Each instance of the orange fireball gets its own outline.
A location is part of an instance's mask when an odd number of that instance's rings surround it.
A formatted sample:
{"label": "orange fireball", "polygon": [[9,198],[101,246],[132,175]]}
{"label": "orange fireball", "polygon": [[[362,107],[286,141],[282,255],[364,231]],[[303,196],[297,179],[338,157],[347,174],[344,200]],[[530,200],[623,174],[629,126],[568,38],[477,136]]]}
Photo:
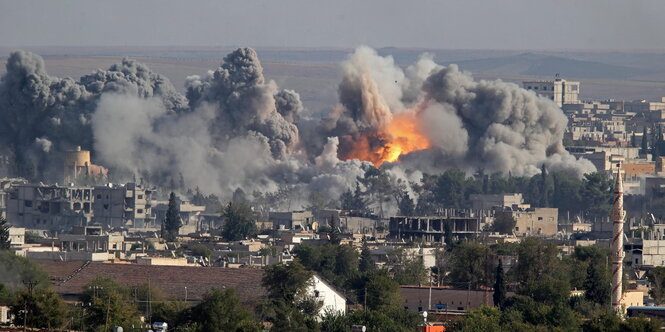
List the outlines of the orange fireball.
{"label": "orange fireball", "polygon": [[404,112],[393,116],[391,121],[381,128],[374,131],[363,132],[360,136],[355,138],[349,151],[342,157],[344,160],[355,159],[372,162],[377,167],[381,165],[385,162],[393,162],[398,161],[401,156],[412,152],[426,149],[430,147],[431,143],[427,137],[422,134],[419,125],[416,112]]}

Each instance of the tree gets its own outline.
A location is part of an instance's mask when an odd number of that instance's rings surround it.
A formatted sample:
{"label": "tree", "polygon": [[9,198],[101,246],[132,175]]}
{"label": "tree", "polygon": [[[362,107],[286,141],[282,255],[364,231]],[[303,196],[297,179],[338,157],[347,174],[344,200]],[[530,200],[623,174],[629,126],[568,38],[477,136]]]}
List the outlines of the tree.
{"label": "tree", "polygon": [[9,227],[7,224],[7,220],[4,218],[0,217],[0,250],[5,250],[10,249],[11,245],[11,240],[9,236]]}
{"label": "tree", "polygon": [[404,192],[404,193],[399,203],[399,210],[401,215],[404,216],[411,216],[413,215],[415,210],[415,206],[413,200],[409,195],[408,192]]}
{"label": "tree", "polygon": [[361,252],[360,254],[359,267],[360,272],[366,273],[374,270],[376,266],[373,259],[366,239],[363,237]]}
{"label": "tree", "polygon": [[494,221],[492,225],[492,229],[494,232],[498,232],[502,234],[512,234],[514,228],[516,224],[516,219],[512,216],[512,212],[496,212]]}
{"label": "tree", "polygon": [[648,154],[649,150],[648,141],[647,130],[646,126],[644,127],[643,128],[643,132],[641,142],[641,148],[640,152],[643,156],[644,155]]}
{"label": "tree", "polygon": [[258,231],[250,206],[242,202],[237,203],[229,202],[225,208],[222,215],[224,220],[224,224],[222,232],[222,236],[229,241],[236,241],[245,239],[256,235]]}
{"label": "tree", "polygon": [[588,211],[589,214],[594,217],[604,217],[608,215],[611,207],[612,191],[612,179],[607,174],[599,172],[592,173],[584,174],[584,182],[581,194],[582,200],[583,210]]}
{"label": "tree", "polygon": [[495,280],[493,298],[493,302],[495,306],[499,307],[503,307],[505,300],[507,291],[506,290],[506,286],[505,275],[502,264],[500,259],[496,271],[495,276]]}
{"label": "tree", "polygon": [[97,331],[104,330],[113,326],[121,326],[127,329],[133,325],[140,325],[138,308],[133,304],[134,300],[131,294],[131,290],[127,287],[119,284],[110,278],[98,277],[85,286],[85,290],[81,297],[82,303],[89,303],[90,307],[86,311],[86,326],[90,328],[90,331]]}
{"label": "tree", "polygon": [[403,247],[389,252],[387,256],[390,258],[388,264],[393,266],[394,280],[403,285],[412,285],[426,282],[428,275],[427,270],[424,265],[422,257],[408,253]]}
{"label": "tree", "polygon": [[265,268],[262,281],[264,286],[268,292],[268,303],[263,306],[264,313],[273,323],[273,331],[308,331],[314,329],[317,325],[314,318],[317,314],[321,304],[314,298],[307,294],[307,288],[310,284],[313,277],[313,273],[305,269],[298,261],[294,261],[287,265],[281,263]]}
{"label": "tree", "polygon": [[466,177],[464,172],[458,169],[448,169],[440,176],[436,182],[435,197],[442,205],[441,207],[450,208],[465,208],[466,206],[465,189]]}
{"label": "tree", "polygon": [[401,303],[401,297],[399,294],[399,284],[387,275],[385,271],[377,271],[368,275],[364,288],[364,302],[369,310],[385,310],[388,308],[399,306]]}
{"label": "tree", "polygon": [[491,285],[493,279],[492,274],[494,269],[491,263],[493,260],[493,254],[489,248],[483,244],[469,241],[465,241],[453,249],[452,254],[451,270],[449,276],[453,282],[467,284],[474,288],[481,286],[487,286]]}
{"label": "tree", "polygon": [[587,268],[587,276],[584,284],[585,294],[585,298],[590,301],[603,305],[607,305],[610,303],[611,283],[609,272],[605,262],[601,257],[596,257],[591,259]]}
{"label": "tree", "polygon": [[241,305],[240,301],[236,295],[235,289],[220,290],[218,289],[213,289],[205,295],[202,302],[192,308],[190,319],[195,327],[192,331],[201,332],[207,331],[214,332],[234,331],[241,332],[258,332],[262,330],[259,324],[253,320],[251,313]]}
{"label": "tree", "polygon": [[[38,287],[34,288],[30,286],[26,289],[22,290],[17,293],[15,301],[11,311],[15,317],[15,321],[22,324],[25,320],[27,327],[47,328],[50,329],[61,328],[64,324],[66,317],[66,311],[65,304],[61,297],[50,288]],[[27,314],[27,317],[23,316]]]}
{"label": "tree", "polygon": [[179,208],[177,204],[175,193],[171,192],[170,194],[166,216],[163,222],[164,223],[163,228],[164,232],[163,237],[169,242],[176,241],[178,236],[179,230],[182,225]]}
{"label": "tree", "polygon": [[454,331],[472,332],[491,331],[500,331],[501,329],[500,325],[501,311],[496,308],[485,306],[483,306],[478,309],[469,313],[464,319],[459,322]]}

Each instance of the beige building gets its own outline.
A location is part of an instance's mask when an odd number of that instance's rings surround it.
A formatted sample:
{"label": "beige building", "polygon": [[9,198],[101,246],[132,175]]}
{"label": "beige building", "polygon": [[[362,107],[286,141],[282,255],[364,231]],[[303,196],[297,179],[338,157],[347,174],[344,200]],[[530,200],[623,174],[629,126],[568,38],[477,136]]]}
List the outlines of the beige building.
{"label": "beige building", "polygon": [[495,212],[495,218],[499,218],[503,215],[511,216],[515,221],[514,234],[520,236],[553,236],[557,234],[558,228],[558,208],[527,208],[525,209],[506,209]]}
{"label": "beige building", "polygon": [[470,195],[471,205],[472,203],[472,209],[477,210],[489,210],[495,207],[511,207],[514,205],[518,206],[523,204],[523,198],[521,193],[511,193],[509,194],[474,194]]}
{"label": "beige building", "polygon": [[90,156],[90,151],[86,150],[82,150],[78,145],[75,149],[66,151],[64,159],[64,174],[63,178],[65,183],[75,182],[82,179],[91,181],[99,179],[107,179],[108,175],[108,170],[101,166],[92,164]]}
{"label": "beige building", "polygon": [[291,212],[269,212],[269,220],[272,222],[274,229],[282,229],[305,230],[309,229],[314,221],[313,215],[311,211],[293,211]]}
{"label": "beige building", "polygon": [[568,81],[557,77],[554,81],[523,81],[523,88],[532,91],[553,101],[561,108],[564,104],[575,104],[579,103],[580,82]]}

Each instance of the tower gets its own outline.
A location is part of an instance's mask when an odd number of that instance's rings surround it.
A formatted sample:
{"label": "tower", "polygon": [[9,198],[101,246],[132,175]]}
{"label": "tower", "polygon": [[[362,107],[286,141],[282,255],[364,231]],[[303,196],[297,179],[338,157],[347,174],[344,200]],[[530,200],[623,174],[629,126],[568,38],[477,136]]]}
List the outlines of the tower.
{"label": "tower", "polygon": [[623,260],[624,256],[623,245],[623,233],[625,212],[623,209],[623,187],[619,168],[617,172],[616,180],[614,188],[614,197],[612,210],[610,215],[613,222],[613,231],[611,247],[612,251],[612,281],[611,304],[616,313],[620,313],[622,309],[621,306],[620,301],[622,297],[622,288]]}

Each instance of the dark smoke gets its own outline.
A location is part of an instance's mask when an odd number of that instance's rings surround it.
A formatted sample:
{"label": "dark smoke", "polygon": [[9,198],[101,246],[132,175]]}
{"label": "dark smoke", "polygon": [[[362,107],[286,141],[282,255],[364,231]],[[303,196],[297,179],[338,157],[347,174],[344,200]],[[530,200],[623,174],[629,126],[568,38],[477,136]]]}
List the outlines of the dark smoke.
{"label": "dark smoke", "polygon": [[339,160],[355,144],[384,144],[385,137],[373,134],[402,112],[416,113],[422,132],[431,140],[432,148],[402,156],[401,161],[384,165],[393,181],[419,181],[422,172],[440,172],[449,167],[459,167],[470,172],[478,168],[491,172],[531,175],[537,173],[542,165],[581,174],[594,169],[589,162],[577,160],[564,150],[561,143],[566,120],[562,112],[550,101],[509,83],[498,81],[477,81],[454,66],[441,67],[426,55],[403,71],[390,57],[380,57],[370,48],[360,47],[342,66],[344,77],[339,86],[340,101],[325,119],[314,119],[308,116],[296,92],[278,88],[274,82],[266,80],[256,52],[248,48],[239,49],[226,56],[218,68],[202,76],[189,76],[186,85],[186,97],[179,94],[168,80],[140,63],[126,59],[106,70],[99,70],[76,81],[49,77],[39,56],[21,51],[13,53],[7,61],[7,72],[0,81],[0,143],[8,149],[0,152],[11,156],[19,174],[39,179],[47,175],[48,165],[58,165],[63,150],[79,145],[92,150],[97,162],[111,168],[113,174],[147,179],[157,184],[193,187],[228,198],[239,188],[249,195],[254,191],[276,191],[281,185],[291,185],[306,200],[309,192],[319,192],[334,198],[352,186],[371,164],[356,160]]}

